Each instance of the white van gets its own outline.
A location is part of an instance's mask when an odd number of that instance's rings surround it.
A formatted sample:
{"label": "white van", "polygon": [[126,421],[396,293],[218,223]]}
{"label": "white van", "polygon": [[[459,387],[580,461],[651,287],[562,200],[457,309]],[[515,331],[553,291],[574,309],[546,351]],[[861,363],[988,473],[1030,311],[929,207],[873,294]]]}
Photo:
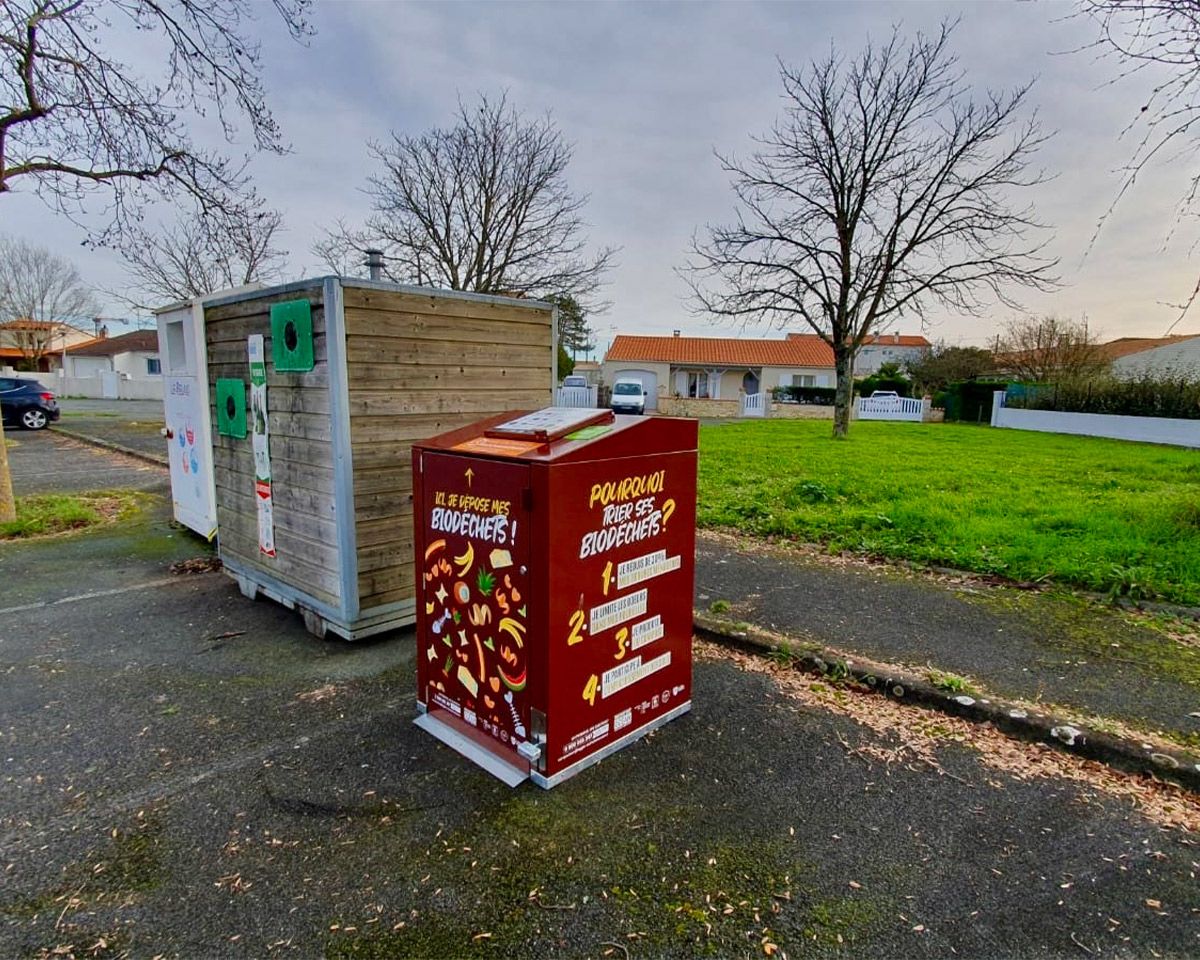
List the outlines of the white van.
{"label": "white van", "polygon": [[642,415],[645,409],[646,392],[641,381],[636,379],[618,379],[613,385],[611,401],[611,409],[616,413]]}

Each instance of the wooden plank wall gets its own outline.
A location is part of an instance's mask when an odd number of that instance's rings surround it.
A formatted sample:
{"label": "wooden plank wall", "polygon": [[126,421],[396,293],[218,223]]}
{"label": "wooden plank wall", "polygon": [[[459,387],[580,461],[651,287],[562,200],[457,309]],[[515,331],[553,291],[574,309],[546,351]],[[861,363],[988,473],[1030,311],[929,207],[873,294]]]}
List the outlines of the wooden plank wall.
{"label": "wooden plank wall", "polygon": [[349,392],[361,611],[413,598],[411,442],[458,428],[485,417],[510,410],[542,408],[552,403],[552,315],[549,309],[514,303],[491,303],[348,286],[344,292]]}
{"label": "wooden plank wall", "polygon": [[[340,564],[335,509],[329,385],[322,285],[314,284],[311,288],[207,308],[205,312],[210,407],[214,402],[216,378],[241,378],[249,385],[247,336],[262,333],[265,343],[276,558],[269,558],[259,553],[251,439],[253,425],[248,422],[245,440],[218,435],[215,406],[212,410],[216,499],[220,553],[267,574],[304,594],[335,607],[340,606]],[[305,373],[277,372],[273,364],[269,312],[271,303],[307,297],[311,301],[314,333],[314,369]]]}

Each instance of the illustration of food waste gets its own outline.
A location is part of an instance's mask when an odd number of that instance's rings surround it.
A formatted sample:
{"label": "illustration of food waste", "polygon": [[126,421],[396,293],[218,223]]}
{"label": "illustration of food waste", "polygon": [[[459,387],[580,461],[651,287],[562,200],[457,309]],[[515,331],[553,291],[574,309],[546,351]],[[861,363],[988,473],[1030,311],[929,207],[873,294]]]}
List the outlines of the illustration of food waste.
{"label": "illustration of food waste", "polygon": [[505,746],[514,748],[528,738],[525,694],[528,677],[527,626],[528,622],[527,569],[520,559],[528,554],[521,548],[526,534],[510,498],[486,493],[468,465],[452,488],[438,487],[431,492],[432,507],[428,520],[429,539],[424,551],[420,585],[428,627],[423,642],[429,702],[447,710]]}

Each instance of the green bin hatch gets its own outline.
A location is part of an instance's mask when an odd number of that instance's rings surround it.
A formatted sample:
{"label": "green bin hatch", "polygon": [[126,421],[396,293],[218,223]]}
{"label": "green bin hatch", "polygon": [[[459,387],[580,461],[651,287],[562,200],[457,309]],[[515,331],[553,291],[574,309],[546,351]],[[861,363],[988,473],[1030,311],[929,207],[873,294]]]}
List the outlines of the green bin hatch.
{"label": "green bin hatch", "polygon": [[273,361],[276,371],[306,372],[313,369],[314,360],[311,304],[306,298],[273,304],[270,311]]}
{"label": "green bin hatch", "polygon": [[220,378],[216,380],[216,397],[218,434],[238,438],[245,438],[247,434],[246,413],[246,392],[245,383],[242,379]]}

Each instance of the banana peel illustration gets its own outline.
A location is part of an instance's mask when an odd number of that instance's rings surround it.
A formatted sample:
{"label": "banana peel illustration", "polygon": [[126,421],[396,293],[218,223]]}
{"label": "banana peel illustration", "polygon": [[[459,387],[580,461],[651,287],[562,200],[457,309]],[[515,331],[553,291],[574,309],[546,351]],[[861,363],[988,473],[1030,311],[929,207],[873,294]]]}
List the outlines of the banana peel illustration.
{"label": "banana peel illustration", "polygon": [[454,563],[458,566],[458,575],[460,578],[465,576],[472,566],[474,562],[474,548],[472,543],[468,542],[465,552],[462,554],[453,558]]}
{"label": "banana peel illustration", "polygon": [[518,621],[510,617],[502,617],[498,624],[498,629],[509,634],[514,640],[519,648],[523,648],[523,634],[525,630],[525,626]]}

